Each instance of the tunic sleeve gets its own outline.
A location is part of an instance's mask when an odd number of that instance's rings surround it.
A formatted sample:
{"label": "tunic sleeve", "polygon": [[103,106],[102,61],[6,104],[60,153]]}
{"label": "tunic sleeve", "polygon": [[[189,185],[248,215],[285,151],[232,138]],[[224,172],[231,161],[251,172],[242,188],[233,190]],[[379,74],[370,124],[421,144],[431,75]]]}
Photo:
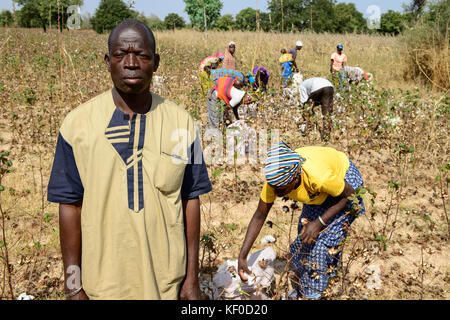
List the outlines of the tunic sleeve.
{"label": "tunic sleeve", "polygon": [[203,153],[201,148],[201,144],[198,136],[193,143],[190,148],[190,162],[186,165],[181,191],[181,195],[182,199],[191,199],[203,194],[210,192],[212,190],[212,186],[209,178],[206,165],[204,161]]}
{"label": "tunic sleeve", "polygon": [[48,186],[48,192],[47,197],[48,201],[56,203],[65,204],[73,203],[83,199],[84,189],[75,160],[72,147],[64,138],[61,133],[59,133],[57,143],[52,170]]}

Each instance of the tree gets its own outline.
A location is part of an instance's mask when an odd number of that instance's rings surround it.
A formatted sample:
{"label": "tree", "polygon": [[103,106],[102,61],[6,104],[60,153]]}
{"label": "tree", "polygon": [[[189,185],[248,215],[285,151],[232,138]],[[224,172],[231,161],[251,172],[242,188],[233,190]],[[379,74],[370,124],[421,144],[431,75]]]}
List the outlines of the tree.
{"label": "tree", "polygon": [[254,31],[256,30],[256,10],[252,8],[248,7],[248,8],[241,10],[236,16],[236,25],[237,29],[241,30]]}
{"label": "tree", "polygon": [[232,30],[236,28],[236,24],[232,14],[225,14],[218,19],[215,25],[215,29],[222,31],[228,31]]}
{"label": "tree", "polygon": [[58,0],[14,0],[21,8],[17,13],[19,26],[28,28],[37,27],[42,27],[46,31],[48,26],[57,24],[59,14],[61,23],[60,29],[66,28],[68,19],[71,14],[66,11],[71,5],[82,6],[83,4],[83,0],[59,0],[59,9],[58,6]]}
{"label": "tree", "polygon": [[92,28],[98,33],[102,33],[111,31],[116,25],[124,20],[129,19],[135,19],[138,17],[138,13],[130,8],[130,7],[121,0],[101,0],[100,4],[91,20]]}
{"label": "tree", "polygon": [[165,17],[164,22],[166,29],[179,29],[184,28],[186,24],[185,23],[184,19],[182,17],[175,13],[170,13]]}
{"label": "tree", "polygon": [[388,10],[388,12],[381,15],[381,19],[380,32],[384,34],[391,34],[396,35],[403,31],[405,23],[405,19],[401,13],[396,11],[390,10]]}
{"label": "tree", "polygon": [[333,31],[337,33],[349,33],[365,31],[367,30],[367,23],[364,18],[362,13],[358,11],[353,3],[339,3],[334,7],[335,15],[335,23]]}
{"label": "tree", "polygon": [[303,12],[302,19],[304,22],[300,30],[305,29],[309,29],[311,25],[311,11],[312,13],[312,30],[315,32],[334,32],[335,22],[335,7],[334,0],[311,0],[305,11]]}
{"label": "tree", "polygon": [[286,29],[285,27],[293,25],[299,27],[302,21],[300,15],[306,8],[305,4],[307,0],[282,0],[284,1],[276,0],[269,0],[268,4],[268,8],[270,12],[272,20],[272,25],[275,30],[282,31]]}
{"label": "tree", "polygon": [[186,4],[185,8],[185,12],[189,15],[191,23],[194,27],[203,31],[214,28],[217,21],[220,17],[220,12],[224,4],[219,0],[183,0]]}
{"label": "tree", "polygon": [[8,10],[2,10],[2,11],[0,14],[0,26],[7,27],[12,26],[14,22],[14,19],[12,13]]}
{"label": "tree", "polygon": [[166,28],[165,22],[161,20],[157,15],[153,14],[152,14],[148,17],[145,16],[144,12],[143,12],[139,14],[136,19],[148,25],[151,30],[165,30]]}
{"label": "tree", "polygon": [[[283,29],[289,31],[300,30],[298,31],[308,30],[312,27],[314,32],[332,32],[334,28],[335,12],[334,13],[335,0],[283,0],[282,2],[279,0],[271,0],[268,2],[268,6],[272,19],[272,24],[274,28],[280,31]],[[282,26],[284,23],[284,29]]]}

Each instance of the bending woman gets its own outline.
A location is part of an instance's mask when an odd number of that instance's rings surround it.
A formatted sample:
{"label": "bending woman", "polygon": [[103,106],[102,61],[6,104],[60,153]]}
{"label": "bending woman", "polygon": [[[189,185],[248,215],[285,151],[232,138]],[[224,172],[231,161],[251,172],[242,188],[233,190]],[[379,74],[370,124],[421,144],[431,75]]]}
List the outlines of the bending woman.
{"label": "bending woman", "polygon": [[341,256],[340,244],[346,239],[348,229],[358,214],[363,214],[365,210],[362,199],[358,198],[357,210],[354,210],[353,202],[348,198],[354,194],[356,189],[363,187],[363,180],[358,170],[345,154],[330,147],[310,146],[292,150],[282,142],[273,146],[269,150],[265,168],[266,181],[262,190],[258,206],[250,222],[238,259],[238,269],[241,279],[245,280],[244,272],[251,274],[248,268],[247,259],[248,254],[262,227],[276,197],[285,197],[304,203],[298,226],[298,236],[290,246],[290,263],[296,274],[296,289],[299,297],[314,299],[320,298],[327,287],[330,277],[336,276],[336,268]]}

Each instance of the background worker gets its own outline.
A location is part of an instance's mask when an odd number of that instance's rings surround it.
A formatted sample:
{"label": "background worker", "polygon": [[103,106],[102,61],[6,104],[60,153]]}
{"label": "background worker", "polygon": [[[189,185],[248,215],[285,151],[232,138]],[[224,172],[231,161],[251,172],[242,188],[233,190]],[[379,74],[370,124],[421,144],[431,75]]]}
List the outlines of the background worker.
{"label": "background worker", "polygon": [[332,54],[331,57],[330,71],[332,75],[332,78],[335,79],[337,73],[339,73],[344,66],[347,61],[347,57],[343,52],[343,44],[338,44],[337,47],[337,51]]}
{"label": "background worker", "polygon": [[[322,110],[322,114],[324,118],[323,125],[323,130],[321,131],[321,135],[323,139],[328,140],[330,135],[331,129],[331,118],[330,116],[333,110],[334,87],[331,82],[324,78],[316,77],[314,78],[310,78],[303,81],[299,87],[300,99],[300,103],[304,105],[309,101],[313,101],[314,105],[313,106],[321,105]],[[303,114],[305,120],[309,123],[309,118],[307,118],[307,114]]]}

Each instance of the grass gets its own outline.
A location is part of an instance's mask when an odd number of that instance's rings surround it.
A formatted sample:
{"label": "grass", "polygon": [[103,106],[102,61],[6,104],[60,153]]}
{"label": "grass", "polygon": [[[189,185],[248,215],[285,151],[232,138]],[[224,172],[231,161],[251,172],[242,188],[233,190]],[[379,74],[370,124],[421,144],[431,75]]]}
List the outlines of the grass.
{"label": "grass", "polygon": [[[223,50],[231,39],[237,43],[238,68],[246,72],[256,65],[264,65],[272,73],[269,92],[259,103],[255,117],[247,117],[247,124],[257,131],[266,129],[269,136],[278,128],[281,137],[294,146],[315,144],[324,145],[317,130],[322,121],[320,112],[313,113],[310,129],[305,137],[298,132],[304,110],[294,101],[282,95],[277,61],[281,48],[287,49],[300,39],[305,44],[297,59],[297,64],[305,77],[317,76],[328,77],[330,56],[338,42],[342,42],[350,64],[374,74],[376,80],[373,86],[361,86],[336,98],[332,137],[328,144],[347,153],[361,171],[368,191],[365,195],[367,213],[355,221],[343,249],[343,268],[327,292],[328,299],[447,299],[450,277],[448,238],[448,184],[449,150],[448,127],[450,113],[448,95],[417,84],[414,79],[404,80],[406,48],[399,38],[386,36],[315,34],[275,34],[240,32],[210,32],[206,35],[190,30],[156,32],[158,50],[161,55],[161,66],[157,73],[167,79],[163,87],[154,90],[183,105],[202,123],[206,124],[206,109],[196,77],[196,68],[204,57]],[[63,32],[62,48],[58,48],[58,35],[53,29],[47,33],[37,30],[1,28],[0,33],[0,64],[3,71],[0,75],[0,152],[9,151],[8,159],[12,164],[1,178],[0,204],[3,212],[5,237],[0,246],[0,298],[7,299],[25,292],[39,299],[58,299],[62,297],[63,277],[58,228],[58,206],[45,202],[47,185],[60,123],[70,110],[109,88],[112,84],[102,58],[107,48],[107,35],[98,35],[91,31]],[[202,197],[202,238],[200,255],[203,275],[210,276],[225,259],[236,259],[248,224],[255,209],[264,178],[261,174],[261,164],[223,165],[215,164],[208,168],[214,191]],[[300,209],[285,213],[282,207],[291,203],[277,201],[268,218],[273,224],[264,227],[252,251],[264,248],[259,240],[268,234],[278,239],[273,246],[281,262],[286,258],[290,242],[295,236]],[[375,291],[368,290],[364,284],[368,277],[364,270],[372,263],[382,267],[383,289]],[[276,298],[290,286],[281,269],[276,278]],[[6,268],[6,248],[10,266]]]}

